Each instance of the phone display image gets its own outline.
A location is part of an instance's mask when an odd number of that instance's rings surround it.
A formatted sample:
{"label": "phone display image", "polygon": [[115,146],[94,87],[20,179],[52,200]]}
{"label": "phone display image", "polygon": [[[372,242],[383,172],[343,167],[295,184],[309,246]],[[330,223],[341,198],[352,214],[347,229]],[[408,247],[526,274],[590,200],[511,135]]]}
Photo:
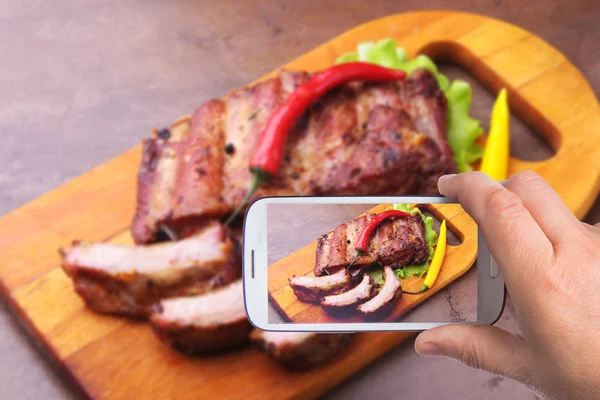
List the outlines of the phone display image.
{"label": "phone display image", "polygon": [[[399,203],[377,204],[267,204],[267,231],[269,314],[269,324],[287,323],[320,324],[368,322],[477,322],[477,282],[476,263],[478,252],[478,232],[476,222],[457,204],[415,204]],[[440,294],[428,304],[426,300],[441,290]]]}

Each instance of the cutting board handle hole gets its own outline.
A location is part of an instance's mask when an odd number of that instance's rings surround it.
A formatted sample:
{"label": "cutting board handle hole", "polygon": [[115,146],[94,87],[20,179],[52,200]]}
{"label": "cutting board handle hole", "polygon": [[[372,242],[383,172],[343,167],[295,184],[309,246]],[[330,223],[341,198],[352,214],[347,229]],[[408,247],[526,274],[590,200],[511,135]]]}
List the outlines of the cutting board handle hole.
{"label": "cutting board handle hole", "polygon": [[[456,230],[454,226],[450,223],[448,223],[447,236],[447,244],[451,246],[458,246],[463,243],[464,235]],[[439,213],[434,213],[435,209],[431,205],[427,204],[417,205],[422,211],[425,215],[433,217],[434,221],[433,227],[435,231],[439,233],[441,221]]]}
{"label": "cutting board handle hole", "polygon": [[560,147],[561,138],[558,129],[538,111],[532,107],[512,88],[501,79],[499,75],[462,45],[449,41],[431,43],[422,48],[418,53],[427,55],[436,61],[441,73],[445,74],[450,80],[461,79],[469,83],[473,90],[473,97],[471,108],[471,115],[481,121],[485,134],[488,132],[490,115],[495,97],[500,88],[506,87],[509,92],[509,99],[511,111],[511,132],[517,133],[511,135],[511,156],[518,159],[531,162],[548,160],[554,156]]}

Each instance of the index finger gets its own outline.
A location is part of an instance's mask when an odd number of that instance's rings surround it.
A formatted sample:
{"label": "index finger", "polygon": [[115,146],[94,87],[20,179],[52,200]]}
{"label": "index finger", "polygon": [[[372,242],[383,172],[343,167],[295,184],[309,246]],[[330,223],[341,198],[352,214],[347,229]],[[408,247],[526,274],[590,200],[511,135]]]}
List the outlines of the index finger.
{"label": "index finger", "polygon": [[540,227],[525,207],[520,197],[486,175],[479,172],[469,172],[458,175],[442,176],[437,183],[440,193],[454,200],[458,201],[477,223],[483,234],[487,246],[496,261],[501,268],[508,289],[525,290],[528,283],[527,276],[535,276],[535,269],[543,265],[537,265],[540,260],[546,259],[553,254],[553,246]]}

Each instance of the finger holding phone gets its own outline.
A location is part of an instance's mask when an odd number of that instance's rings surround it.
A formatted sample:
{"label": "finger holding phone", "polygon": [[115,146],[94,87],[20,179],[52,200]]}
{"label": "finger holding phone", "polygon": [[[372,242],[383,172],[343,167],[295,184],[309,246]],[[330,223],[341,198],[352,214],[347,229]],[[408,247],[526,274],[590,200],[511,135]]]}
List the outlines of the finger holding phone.
{"label": "finger holding phone", "polygon": [[478,224],[492,255],[498,264],[513,302],[522,334],[515,334],[490,325],[448,325],[435,328],[421,333],[415,343],[416,352],[426,356],[444,356],[458,360],[471,367],[485,370],[517,380],[531,387],[546,399],[599,399],[600,393],[600,223],[593,226],[578,221],[556,193],[540,176],[531,172],[520,173],[501,184],[492,180],[482,173],[472,172],[466,174],[443,176],[438,183],[440,193],[460,203]]}

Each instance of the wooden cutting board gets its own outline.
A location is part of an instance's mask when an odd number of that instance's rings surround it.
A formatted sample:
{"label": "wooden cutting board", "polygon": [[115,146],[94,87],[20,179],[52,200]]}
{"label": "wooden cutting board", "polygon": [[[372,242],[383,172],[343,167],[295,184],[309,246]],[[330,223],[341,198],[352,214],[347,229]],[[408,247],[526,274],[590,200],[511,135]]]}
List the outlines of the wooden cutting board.
{"label": "wooden cutting board", "polygon": [[[476,223],[464,210],[459,204],[431,204],[418,206],[423,211],[428,210],[440,221],[445,219],[449,230],[462,241],[456,246],[448,245],[442,266],[438,277],[434,285],[430,290],[418,295],[403,295],[390,313],[380,321],[390,322],[397,321],[404,314],[421,303],[468,271],[474,263],[477,257],[477,246],[478,232]],[[315,256],[317,240],[269,266],[268,271],[268,287],[270,298],[276,307],[288,321],[299,323],[338,323],[369,322],[357,312],[343,317],[338,315],[334,316],[318,305],[299,301],[289,284],[288,279],[294,275],[303,275],[314,276],[313,270],[315,262]],[[408,279],[402,280],[403,289],[409,291],[419,291],[424,279],[414,276]],[[379,213],[384,211],[392,204],[382,204],[373,208],[368,212]],[[447,321],[432,321],[436,322],[449,322]]]}
{"label": "wooden cutting board", "polygon": [[[59,267],[60,259],[57,250],[75,238],[132,243],[128,231],[135,207],[136,177],[142,147],[136,147],[3,217],[0,224],[0,280],[4,298],[37,342],[85,394],[93,398],[257,398],[309,398],[322,394],[409,337],[410,333],[370,333],[358,335],[348,352],[328,365],[305,373],[293,374],[283,370],[252,348],[219,356],[187,358],[165,347],[156,340],[148,326],[117,318],[96,315],[88,311],[73,291],[71,283]],[[600,188],[600,107],[592,90],[578,70],[558,51],[539,38],[515,26],[482,16],[444,11],[431,11],[395,15],[370,22],[348,31],[291,62],[284,67],[314,71],[330,66],[339,54],[352,50],[361,41],[393,37],[413,55],[423,52],[438,60],[447,59],[462,65],[494,93],[501,87],[508,87],[511,110],[550,142],[556,151],[555,157],[540,163],[511,159],[510,174],[530,168],[546,178],[578,217],[582,217],[591,206]],[[198,103],[209,99],[198,98]]]}

